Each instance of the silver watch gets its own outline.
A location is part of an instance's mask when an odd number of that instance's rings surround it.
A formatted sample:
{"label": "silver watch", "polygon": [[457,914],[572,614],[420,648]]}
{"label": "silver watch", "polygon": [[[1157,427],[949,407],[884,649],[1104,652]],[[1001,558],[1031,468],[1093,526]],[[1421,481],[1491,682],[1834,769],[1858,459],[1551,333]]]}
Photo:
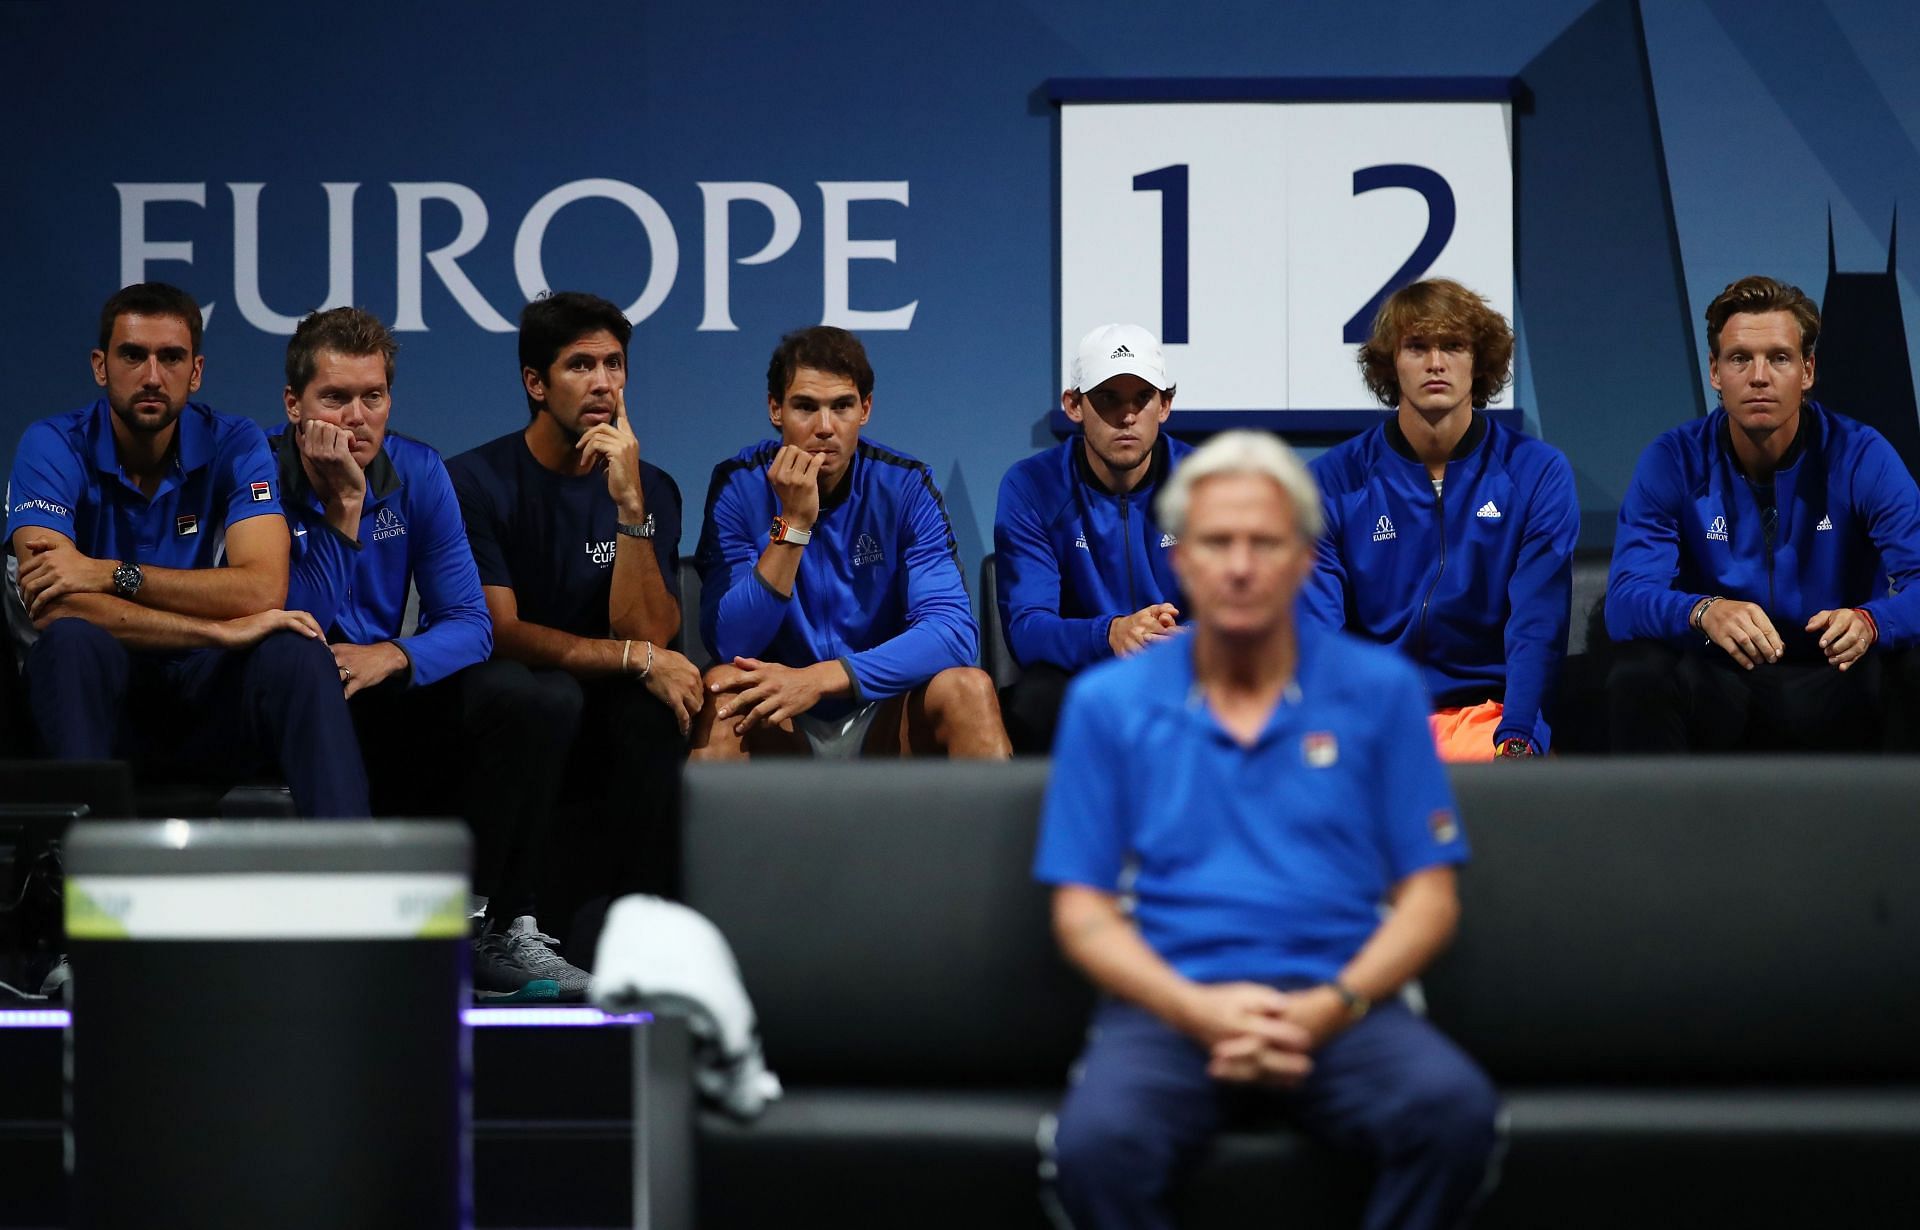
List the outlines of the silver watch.
{"label": "silver watch", "polygon": [[144,575],[139,565],[128,562],[120,562],[112,572],[112,581],[116,592],[120,597],[130,600],[135,598],[144,581]]}
{"label": "silver watch", "polygon": [[655,521],[654,516],[650,511],[640,524],[616,523],[616,529],[619,534],[644,539],[652,539],[655,535]]}

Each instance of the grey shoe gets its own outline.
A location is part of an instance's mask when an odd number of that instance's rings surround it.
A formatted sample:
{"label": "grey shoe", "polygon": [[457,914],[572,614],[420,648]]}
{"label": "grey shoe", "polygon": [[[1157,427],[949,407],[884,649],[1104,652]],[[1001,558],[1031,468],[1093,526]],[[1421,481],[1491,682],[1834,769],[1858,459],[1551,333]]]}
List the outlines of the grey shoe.
{"label": "grey shoe", "polygon": [[50,999],[66,1000],[69,996],[72,973],[68,957],[64,954],[60,954],[56,962],[44,977],[40,987],[40,993]]}
{"label": "grey shoe", "polygon": [[527,967],[503,932],[485,929],[472,940],[471,972],[475,999],[490,1003],[552,1002],[560,999],[560,989],[557,983]]}
{"label": "grey shoe", "polygon": [[514,959],[537,979],[551,980],[557,984],[559,998],[568,1001],[585,1001],[591,977],[588,972],[569,963],[559,953],[558,940],[541,932],[534,917],[530,915],[520,915],[500,933]]}

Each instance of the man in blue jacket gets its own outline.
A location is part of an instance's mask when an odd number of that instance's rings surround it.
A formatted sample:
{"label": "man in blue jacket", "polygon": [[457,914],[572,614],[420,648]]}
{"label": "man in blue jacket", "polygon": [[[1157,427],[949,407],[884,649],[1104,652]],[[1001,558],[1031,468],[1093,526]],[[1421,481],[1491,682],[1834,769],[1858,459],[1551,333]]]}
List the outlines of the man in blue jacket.
{"label": "man in blue jacket", "polygon": [[1468,761],[1541,755],[1550,749],[1550,732],[1544,712],[1566,651],[1573,552],[1580,519],[1570,466],[1560,450],[1492,421],[1482,410],[1510,379],[1514,340],[1507,322],[1477,294],[1448,279],[1430,279],[1405,287],[1384,301],[1358,358],[1369,389],[1395,411],[1384,423],[1328,451],[1311,464],[1328,512],[1316,571],[1302,598],[1303,615],[1400,650],[1420,666],[1434,709],[1430,725],[1443,760]]}
{"label": "man in blue jacket", "polygon": [[1015,751],[1036,754],[1048,753],[1067,683],[1080,669],[1111,657],[1128,655],[1177,630],[1179,588],[1168,556],[1175,537],[1162,529],[1152,512],[1155,493],[1190,447],[1161,433],[1176,394],[1158,339],[1140,326],[1110,323],[1088,333],[1074,350],[1070,386],[1062,392],[1063,413],[1081,429],[1077,436],[1014,465],[1001,482],[995,525],[995,557],[999,610],[1008,644],[1023,673],[1000,697]]}
{"label": "man in blue jacket", "polygon": [[[538,850],[550,821],[549,783],[567,748],[535,708],[516,706],[499,667],[489,663],[492,629],[455,494],[441,457],[431,446],[389,431],[396,343],[381,321],[361,309],[343,307],[311,314],[301,322],[287,345],[285,401],[288,425],[271,434],[293,542],[289,605],[308,612],[325,629],[356,726],[376,808],[382,815],[461,815],[475,829],[475,911],[483,916],[473,960],[474,989],[489,998],[582,997],[589,978],[545,944],[533,913]],[[410,589],[419,594],[418,630],[403,636]]]}
{"label": "man in blue jacket", "polygon": [[1920,641],[1920,492],[1892,447],[1878,432],[1806,398],[1814,382],[1819,311],[1800,289],[1759,275],[1731,283],[1706,309],[1709,378],[1722,406],[1703,419],[1668,430],[1644,451],[1621,507],[1606,604],[1607,631],[1621,645],[1609,678],[1611,740],[1615,751],[1751,748],[1856,749],[1874,744],[1882,716],[1903,719],[1919,685],[1908,648]]}
{"label": "man in blue jacket", "polygon": [[311,819],[369,815],[366,778],[332,662],[315,619],[288,605],[288,534],[271,453],[257,424],[188,401],[203,376],[202,311],[184,290],[145,282],[117,291],[102,311],[92,370],[105,395],[90,406],[33,423],[21,440],[8,486],[9,620],[25,651],[25,685],[35,727],[45,753],[59,759],[131,758],[141,765],[183,766],[228,781],[257,767],[284,773],[298,813]]}
{"label": "man in blue jacket", "polygon": [[974,666],[978,639],[945,506],[926,464],[860,436],[871,414],[874,374],[859,339],[841,328],[818,326],[786,335],[767,368],[768,418],[779,437],[749,446],[714,469],[697,557],[702,576],[701,631],[718,663],[705,676],[707,694],[694,734],[695,759],[727,759],[780,752],[834,757],[943,753],[956,757],[1003,758],[1010,753],[991,679]]}

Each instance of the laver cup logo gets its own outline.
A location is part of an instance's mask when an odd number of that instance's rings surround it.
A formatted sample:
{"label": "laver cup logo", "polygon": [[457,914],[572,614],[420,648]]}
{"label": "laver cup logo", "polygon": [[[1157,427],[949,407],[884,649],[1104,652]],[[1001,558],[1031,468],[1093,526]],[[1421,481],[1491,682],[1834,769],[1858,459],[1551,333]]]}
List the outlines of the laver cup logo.
{"label": "laver cup logo", "polygon": [[406,526],[397,513],[390,507],[382,507],[376,516],[372,539],[378,542],[406,535]]}

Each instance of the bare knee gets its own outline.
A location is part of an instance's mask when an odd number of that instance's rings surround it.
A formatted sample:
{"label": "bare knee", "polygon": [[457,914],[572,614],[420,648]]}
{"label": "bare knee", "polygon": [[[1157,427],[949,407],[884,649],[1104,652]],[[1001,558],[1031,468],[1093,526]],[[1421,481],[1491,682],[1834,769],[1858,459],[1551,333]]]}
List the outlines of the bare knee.
{"label": "bare knee", "polygon": [[942,671],[926,684],[925,698],[926,712],[938,741],[950,755],[958,757],[1008,758],[1011,751],[1000,712],[997,693],[990,675],[978,668],[960,667]]}
{"label": "bare knee", "polygon": [[930,713],[936,716],[962,716],[969,717],[990,715],[997,720],[999,715],[997,692],[989,675],[979,668],[957,667],[940,671],[926,686],[926,702]]}
{"label": "bare knee", "polygon": [[735,732],[733,721],[717,719],[717,711],[731,693],[724,690],[740,672],[729,664],[715,664],[702,674],[702,705],[692,724],[689,757],[693,761],[735,760],[746,759],[748,755],[744,739]]}

